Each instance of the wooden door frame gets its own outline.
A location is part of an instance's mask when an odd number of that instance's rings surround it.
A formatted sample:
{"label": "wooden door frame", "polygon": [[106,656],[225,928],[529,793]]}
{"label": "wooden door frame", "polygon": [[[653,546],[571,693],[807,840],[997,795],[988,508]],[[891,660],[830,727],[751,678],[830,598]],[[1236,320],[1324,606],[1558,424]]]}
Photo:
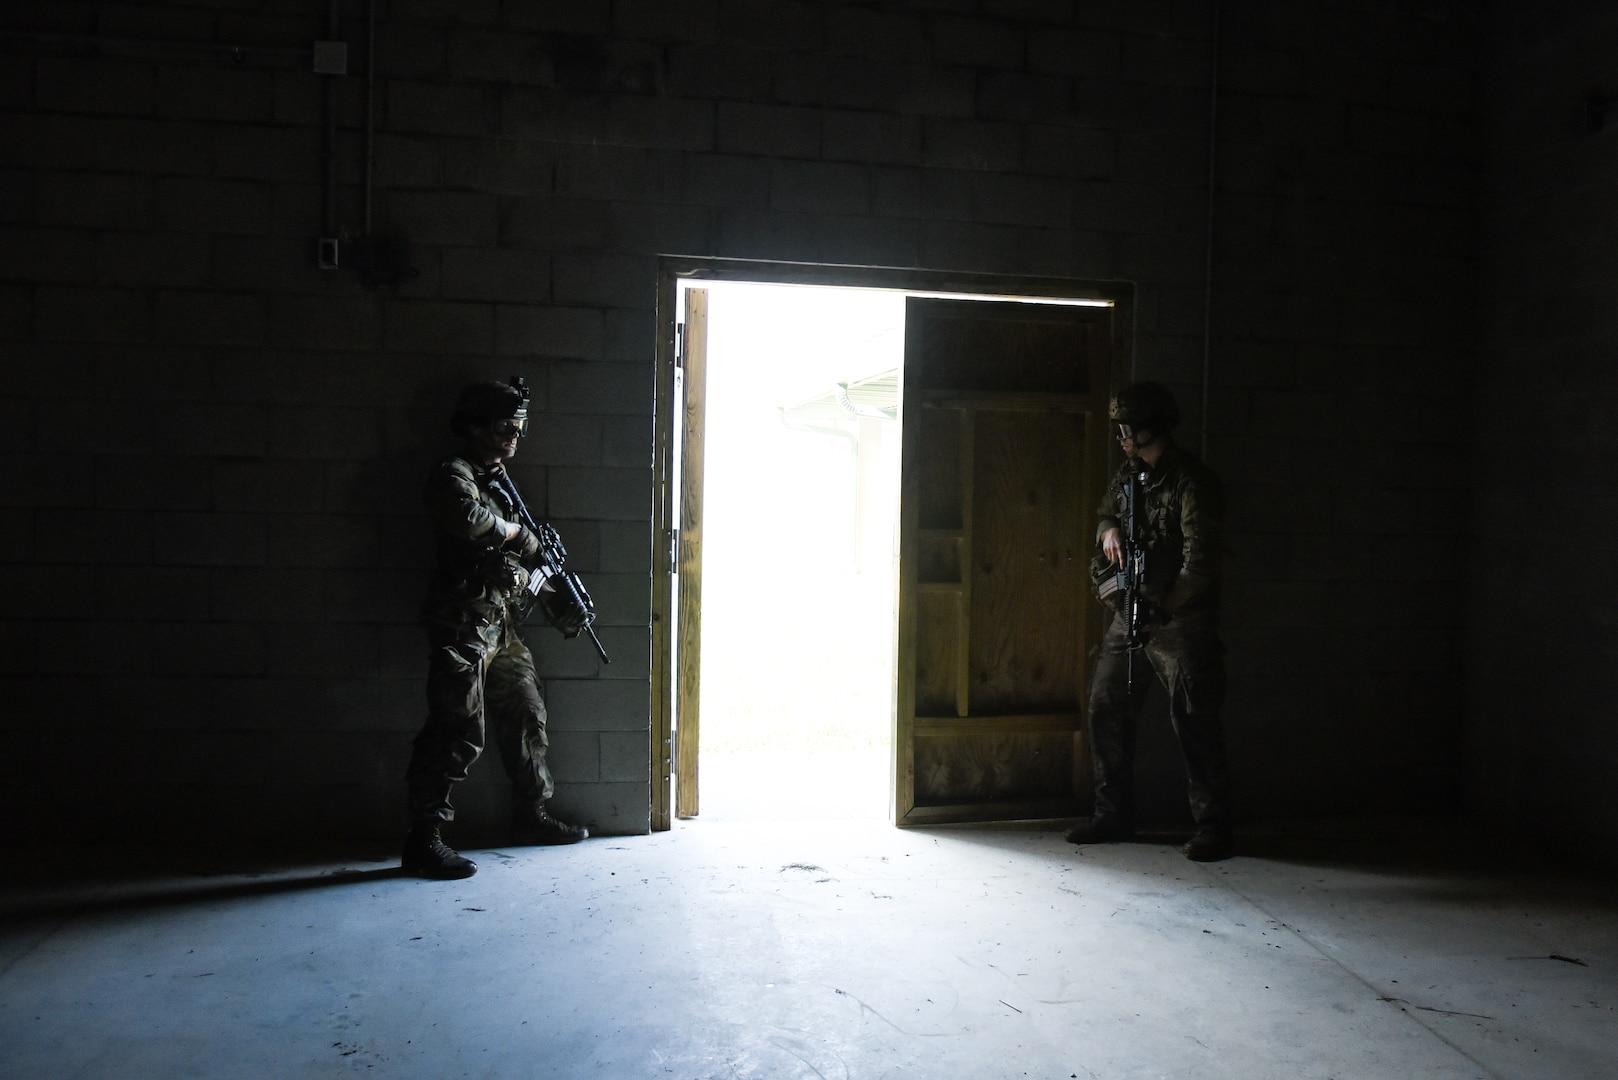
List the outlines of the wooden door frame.
{"label": "wooden door frame", "polygon": [[655,354],[652,555],[652,638],[649,741],[652,766],[650,822],[653,832],[671,829],[674,818],[673,798],[675,694],[673,656],[676,635],[673,578],[678,559],[676,537],[680,508],[673,496],[675,451],[685,410],[675,394],[679,341],[680,281],[727,281],[892,290],[902,292],[984,297],[1098,301],[1112,305],[1112,385],[1129,382],[1133,354],[1134,284],[1126,281],[1102,281],[899,268],[694,257],[666,256],[659,258],[656,292],[657,337]]}

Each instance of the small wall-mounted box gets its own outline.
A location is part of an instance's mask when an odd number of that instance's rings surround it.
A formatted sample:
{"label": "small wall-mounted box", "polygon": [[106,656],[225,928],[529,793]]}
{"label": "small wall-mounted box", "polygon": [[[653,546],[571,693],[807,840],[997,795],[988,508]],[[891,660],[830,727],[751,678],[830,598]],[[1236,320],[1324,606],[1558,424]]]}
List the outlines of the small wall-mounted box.
{"label": "small wall-mounted box", "polygon": [[313,71],[318,74],[337,75],[344,75],[348,74],[347,63],[347,42],[318,40],[313,43]]}

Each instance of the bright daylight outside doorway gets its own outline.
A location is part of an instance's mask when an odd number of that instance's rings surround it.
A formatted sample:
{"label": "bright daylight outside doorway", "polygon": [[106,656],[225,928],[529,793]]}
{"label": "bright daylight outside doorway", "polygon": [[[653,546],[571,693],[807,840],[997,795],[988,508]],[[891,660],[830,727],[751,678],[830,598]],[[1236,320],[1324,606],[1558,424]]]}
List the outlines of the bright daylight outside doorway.
{"label": "bright daylight outside doorway", "polygon": [[882,818],[891,814],[891,754],[894,699],[895,555],[899,470],[899,375],[903,358],[904,294],[896,292],[703,281],[689,283],[709,290],[703,508],[701,670],[700,819]]}

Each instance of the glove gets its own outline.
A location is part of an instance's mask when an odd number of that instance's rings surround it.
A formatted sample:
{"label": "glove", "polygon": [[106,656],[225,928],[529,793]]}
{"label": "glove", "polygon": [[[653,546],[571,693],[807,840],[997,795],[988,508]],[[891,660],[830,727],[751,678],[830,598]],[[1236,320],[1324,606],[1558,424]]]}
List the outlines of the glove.
{"label": "glove", "polygon": [[560,592],[546,591],[540,594],[540,602],[548,620],[567,637],[577,636],[592,620],[591,613],[580,608]]}
{"label": "glove", "polygon": [[539,541],[537,536],[526,527],[512,522],[516,525],[516,533],[510,538],[503,541],[501,547],[505,550],[516,553],[521,559],[526,560],[531,558],[539,551]]}

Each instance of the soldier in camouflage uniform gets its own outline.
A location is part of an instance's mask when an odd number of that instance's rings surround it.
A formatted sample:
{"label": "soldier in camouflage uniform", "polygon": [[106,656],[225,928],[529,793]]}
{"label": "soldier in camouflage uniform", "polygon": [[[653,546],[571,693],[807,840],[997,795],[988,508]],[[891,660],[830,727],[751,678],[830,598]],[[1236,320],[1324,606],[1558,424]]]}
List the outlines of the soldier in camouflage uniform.
{"label": "soldier in camouflage uniform", "polygon": [[1218,477],[1199,459],[1174,443],[1171,434],[1180,416],[1171,393],[1160,384],[1148,382],[1124,387],[1112,401],[1108,412],[1127,459],[1114,476],[1099,507],[1097,537],[1104,556],[1113,566],[1124,566],[1122,519],[1123,489],[1132,473],[1144,470],[1144,545],[1146,549],[1147,643],[1135,656],[1133,697],[1129,691],[1128,624],[1121,610],[1115,613],[1101,643],[1090,694],[1090,724],[1096,800],[1093,818],[1069,831],[1067,840],[1080,844],[1129,840],[1134,830],[1133,779],[1135,720],[1147,691],[1147,662],[1168,692],[1170,717],[1186,766],[1195,833],[1182,849],[1191,860],[1212,861],[1229,857],[1233,850],[1229,781],[1220,711],[1227,691],[1222,645],[1216,632],[1222,547],[1223,494]]}
{"label": "soldier in camouflage uniform", "polygon": [[538,551],[538,538],[519,521],[515,491],[504,467],[526,430],[526,396],[512,385],[481,383],[468,387],[459,400],[450,426],[464,441],[461,453],[442,461],[432,473],[424,495],[437,535],[437,565],[424,608],[431,648],[427,690],[429,716],[415,740],[407,778],[410,829],[400,863],[406,872],[429,878],[463,878],[475,873],[477,865],[444,844],[439,829],[455,817],[449,795],[484,748],[486,716],[513,790],[513,834],[518,843],[573,843],[589,835],[584,828],[559,822],[544,810],[554,786],[547,765],[546,711],[530,653],[519,636],[528,571],[525,563]]}

